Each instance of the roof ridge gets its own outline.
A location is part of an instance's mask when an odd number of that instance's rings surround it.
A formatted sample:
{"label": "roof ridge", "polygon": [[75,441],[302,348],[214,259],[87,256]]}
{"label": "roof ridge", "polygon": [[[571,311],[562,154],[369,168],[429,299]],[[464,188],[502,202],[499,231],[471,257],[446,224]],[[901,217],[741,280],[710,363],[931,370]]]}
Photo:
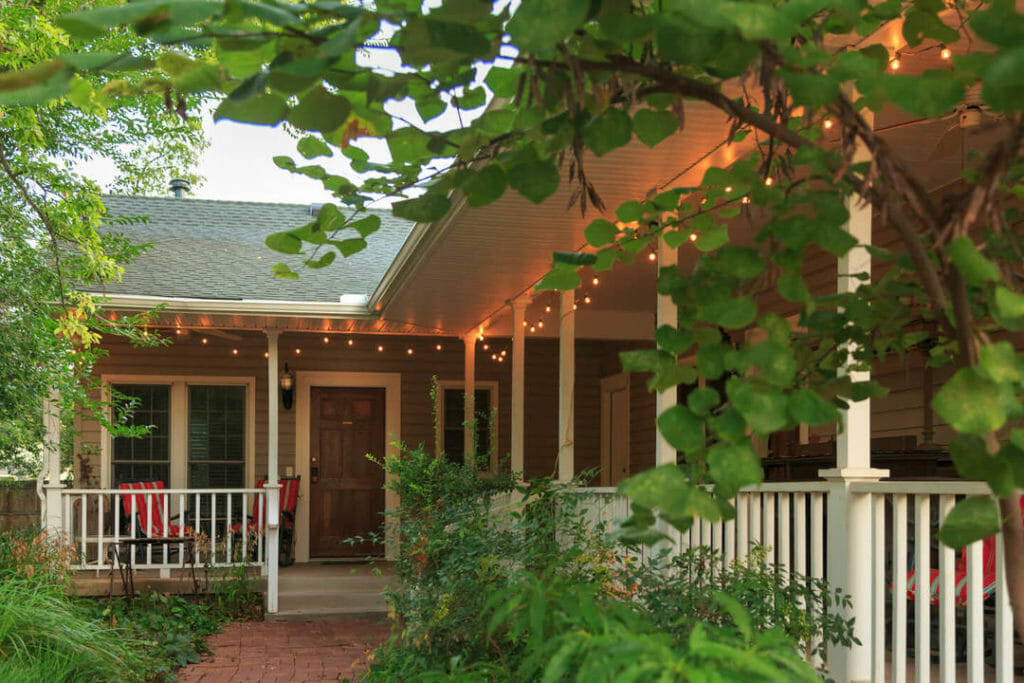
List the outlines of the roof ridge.
{"label": "roof ridge", "polygon": [[[230,204],[250,206],[271,206],[307,209],[313,204],[323,205],[328,202],[291,203],[287,202],[266,202],[247,200],[212,199],[192,197],[173,197],[123,194],[100,194],[101,200],[107,198],[148,201],[204,203],[221,205]],[[393,212],[388,208],[368,208],[363,210],[372,213],[385,213],[393,216]],[[348,206],[343,204],[340,206]]]}

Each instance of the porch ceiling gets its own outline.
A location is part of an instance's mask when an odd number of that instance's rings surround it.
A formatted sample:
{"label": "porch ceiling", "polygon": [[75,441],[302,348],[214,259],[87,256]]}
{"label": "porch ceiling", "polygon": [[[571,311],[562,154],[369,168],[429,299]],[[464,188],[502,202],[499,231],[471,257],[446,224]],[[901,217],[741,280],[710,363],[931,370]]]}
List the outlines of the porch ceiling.
{"label": "porch ceiling", "polygon": [[[697,184],[709,165],[727,165],[750,151],[751,137],[741,145],[723,145],[729,127],[725,117],[705,103],[687,102],[685,128],[653,151],[636,141],[599,158],[588,157],[585,169],[607,208],[602,212],[591,207],[583,217],[577,206],[567,206],[575,186],[564,181],[554,195],[538,206],[511,191],[489,207],[456,209],[446,220],[430,226],[424,233],[429,237],[416,245],[417,262],[397,260],[372,300],[382,305],[384,320],[462,334],[481,325],[499,335],[510,332],[508,301],[530,290],[550,267],[552,252],[577,250],[584,246],[583,230],[595,217],[614,219],[614,209],[622,202],[673,187]],[[1000,132],[981,133],[954,131],[964,141],[937,158],[936,143],[957,122],[956,117],[922,121],[889,105],[875,117],[875,126],[929,189],[937,190],[959,179],[967,153],[986,148]],[[594,288],[586,277],[579,295],[591,295],[591,316],[605,318],[604,327],[617,325],[625,312],[648,314],[653,325],[656,268],[643,255],[633,264],[599,274],[600,284]],[[914,73],[945,67],[936,49],[903,57],[903,72]],[[557,307],[554,293],[539,294],[526,313],[530,321],[544,319],[544,306]],[[613,337],[626,339],[649,338],[653,330],[619,325]],[[680,268],[687,271],[697,255],[685,245],[679,251]],[[747,220],[738,225],[733,237],[750,238],[756,221]],[[898,39],[899,26],[873,37],[883,45]],[[556,334],[557,325],[549,324],[535,334]]]}

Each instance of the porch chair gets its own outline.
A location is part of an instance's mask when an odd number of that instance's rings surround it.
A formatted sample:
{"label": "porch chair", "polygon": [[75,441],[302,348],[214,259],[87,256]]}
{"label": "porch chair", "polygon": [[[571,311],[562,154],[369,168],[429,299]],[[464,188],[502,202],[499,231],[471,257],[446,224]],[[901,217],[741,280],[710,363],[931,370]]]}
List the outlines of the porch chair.
{"label": "porch chair", "polygon": [[[121,496],[124,509],[126,526],[130,530],[133,506],[134,505],[137,524],[136,529],[136,536],[146,538],[170,538],[186,536],[194,536],[194,531],[191,527],[177,524],[171,524],[169,520],[178,518],[178,514],[169,517],[165,528],[164,517],[164,501],[166,495],[154,495],[148,496],[142,493],[136,493]],[[166,488],[163,481],[121,483],[118,488],[123,491],[161,491]],[[151,508],[146,501],[147,497],[152,499]]]}
{"label": "porch chair", "polygon": [[[300,477],[283,477],[278,480],[281,486],[279,493],[279,506],[281,518],[280,525],[280,535],[279,566],[289,566],[294,563],[294,541],[295,515],[299,494]],[[246,528],[246,536],[251,539],[256,533],[265,533],[264,506],[260,506],[260,498],[256,495],[252,507],[252,514],[247,517]],[[242,522],[232,525],[232,534],[242,535]],[[262,489],[265,485],[265,479],[257,480],[256,488]]]}

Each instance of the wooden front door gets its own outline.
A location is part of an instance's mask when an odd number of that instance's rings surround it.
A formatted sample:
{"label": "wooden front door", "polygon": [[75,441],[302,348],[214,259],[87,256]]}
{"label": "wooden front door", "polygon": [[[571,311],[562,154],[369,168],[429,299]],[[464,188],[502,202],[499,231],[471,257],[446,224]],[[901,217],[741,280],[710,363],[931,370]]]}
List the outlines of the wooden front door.
{"label": "wooden front door", "polygon": [[366,538],[371,534],[382,535],[384,504],[384,473],[382,468],[366,459],[368,453],[379,459],[384,457],[385,389],[365,388],[315,388],[311,390],[310,482],[310,557],[333,557],[383,555],[383,547],[366,540],[352,544],[346,540],[358,537]]}

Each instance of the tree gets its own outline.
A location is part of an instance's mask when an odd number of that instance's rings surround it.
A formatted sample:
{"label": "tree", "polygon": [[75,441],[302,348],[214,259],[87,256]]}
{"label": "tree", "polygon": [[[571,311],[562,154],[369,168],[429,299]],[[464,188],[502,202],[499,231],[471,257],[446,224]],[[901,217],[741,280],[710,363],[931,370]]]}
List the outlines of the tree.
{"label": "tree", "polygon": [[[485,0],[450,0],[424,13],[419,1],[381,0],[367,7],[330,2],[151,0],[73,14],[59,24],[75,36],[90,37],[122,24],[167,48],[152,61],[83,55],[65,56],[0,80],[0,102],[41,99],[71,92],[77,74],[154,67],[160,75],[135,89],[223,95],[215,116],[264,125],[288,124],[306,132],[297,150],[307,160],[341,153],[363,178],[358,185],[334,168],[277,157],[278,166],[321,180],[353,213],[327,206],[311,224],[267,239],[280,252],[308,254],[307,266],[322,267],[363,247],[378,221],[358,212],[372,196],[396,195],[395,214],[419,222],[444,217],[457,190],[475,207],[491,203],[511,188],[536,203],[546,200],[564,179],[573,183],[579,208],[601,204],[598,190],[587,179],[584,162],[637,138],[652,148],[684,126],[691,101],[704,102],[731,118],[733,144],[754,135],[749,154],[727,168],[710,168],[699,185],[638,198],[615,209],[619,224],[598,218],[587,228],[588,254],[557,254],[543,288],[576,287],[581,264],[602,270],[627,261],[657,238],[677,245],[694,233],[703,257],[691,275],[663,269],[657,286],[680,305],[679,327],[658,329],[658,349],[624,356],[625,369],[652,371],[654,389],[730,373],[723,395],[709,387],[658,418],[663,435],[685,455],[683,464],[647,475],[664,518],[684,528],[696,517],[730,514],[727,498],[762,475],[748,435],[834,421],[848,401],[881,392],[876,382],[854,382],[838,368],[867,368],[882,358],[927,345],[932,365],[955,364],[956,372],[935,398],[934,409],[960,434],[951,447],[959,472],[988,482],[999,503],[979,497],[956,506],[942,534],[956,546],[1003,529],[1016,624],[1024,624],[1024,535],[1016,502],[1024,482],[1024,430],[1013,427],[1023,415],[1024,365],[1012,341],[1024,327],[1024,248],[1014,202],[1021,192],[1024,91],[1022,87],[1024,18],[1011,4],[833,0],[812,2],[657,0],[524,0],[515,12]],[[994,145],[965,166],[962,183],[945,194],[941,206],[863,115],[889,103],[919,117],[934,118],[964,106],[969,103],[1001,117],[1001,135]],[[886,274],[850,293],[818,295],[808,289],[800,267],[813,249],[842,257],[856,244],[843,229],[853,197],[870,203],[901,235],[900,251],[871,250]],[[958,48],[942,69],[895,74],[890,53],[870,36],[895,22],[911,51]],[[435,130],[390,116],[396,101],[410,101],[425,122],[450,109],[480,115],[449,130]],[[754,206],[765,216],[755,248],[731,243],[725,220]],[[800,330],[760,310],[756,293],[772,290],[801,307]],[[360,56],[380,48],[374,37],[388,34],[403,67],[391,71]],[[392,161],[375,162],[352,141],[365,135],[385,139]],[[721,330],[760,329],[758,343],[726,344]],[[696,351],[696,369],[681,368],[676,359]],[[207,59],[181,52],[192,45],[210,49]],[[838,146],[821,133],[829,125],[841,132]],[[277,265],[278,276],[295,277],[286,266]]]}
{"label": "tree", "polygon": [[[65,98],[22,106],[0,105],[0,302],[0,463],[29,473],[39,467],[34,455],[42,441],[42,401],[54,388],[62,393],[64,406],[88,404],[88,374],[100,351],[93,345],[101,333],[125,334],[139,343],[152,343],[135,328],[145,317],[131,317],[112,323],[99,317],[92,297],[78,290],[83,283],[98,284],[119,280],[123,264],[139,250],[118,235],[97,233],[104,212],[98,185],[78,171],[82,162],[103,158],[117,169],[112,190],[137,193],[165,188],[170,177],[188,172],[205,143],[198,121],[184,120],[160,96],[110,100],[93,90],[107,79],[97,74],[73,78]],[[91,41],[73,40],[53,24],[56,17],[82,7],[80,2],[60,0],[42,3],[5,3],[0,8],[0,72],[9,77],[26,67],[68,51],[145,51],[146,42],[128,31],[113,31]],[[139,71],[137,81],[149,76]]]}

